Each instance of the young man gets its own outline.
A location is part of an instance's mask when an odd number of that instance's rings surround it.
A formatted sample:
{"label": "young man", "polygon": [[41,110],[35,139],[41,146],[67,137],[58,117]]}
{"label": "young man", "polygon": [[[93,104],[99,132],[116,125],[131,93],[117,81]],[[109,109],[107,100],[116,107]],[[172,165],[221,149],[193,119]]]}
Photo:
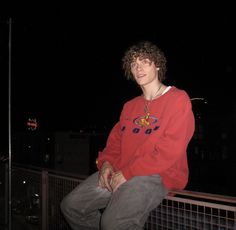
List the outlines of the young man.
{"label": "young man", "polygon": [[[189,97],[185,91],[172,86],[163,85],[166,71],[166,59],[163,52],[153,43],[146,41],[131,46],[126,52],[122,60],[125,73],[128,79],[134,80],[141,88],[143,94],[125,103],[118,122],[114,126],[109,135],[106,146],[99,154],[97,160],[98,171],[89,177],[64,198],[61,204],[61,210],[72,229],[88,230],[99,229],[100,224],[102,230],[128,229],[126,230],[142,229],[148,217],[150,211],[159,205],[165,197],[170,189],[184,189],[188,180],[187,146],[194,132],[194,118]],[[100,209],[105,209],[101,215]]]}

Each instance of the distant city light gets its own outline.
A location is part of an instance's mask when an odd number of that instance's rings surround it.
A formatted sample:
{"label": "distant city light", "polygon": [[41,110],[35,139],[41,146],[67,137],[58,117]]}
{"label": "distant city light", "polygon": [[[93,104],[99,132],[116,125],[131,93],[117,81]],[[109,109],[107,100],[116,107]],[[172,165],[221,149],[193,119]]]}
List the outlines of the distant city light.
{"label": "distant city light", "polygon": [[38,123],[35,117],[34,119],[28,118],[27,122],[27,126],[28,130],[34,131],[38,129]]}
{"label": "distant city light", "polygon": [[204,98],[198,97],[193,98],[189,99],[192,101],[204,101],[205,104],[207,104],[207,100]]}

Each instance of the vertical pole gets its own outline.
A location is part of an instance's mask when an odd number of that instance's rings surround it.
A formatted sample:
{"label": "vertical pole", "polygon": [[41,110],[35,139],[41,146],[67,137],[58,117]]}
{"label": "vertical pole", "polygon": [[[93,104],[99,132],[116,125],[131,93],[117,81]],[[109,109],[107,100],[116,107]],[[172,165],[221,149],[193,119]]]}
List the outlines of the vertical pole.
{"label": "vertical pole", "polygon": [[8,221],[8,230],[11,230],[12,228],[11,223],[12,219],[11,212],[11,167],[11,150],[12,152],[11,146],[12,142],[11,144],[11,48],[12,30],[12,20],[10,17],[9,22],[9,30],[8,53],[9,51],[8,60],[8,146],[9,156],[8,171],[9,169],[8,178]]}

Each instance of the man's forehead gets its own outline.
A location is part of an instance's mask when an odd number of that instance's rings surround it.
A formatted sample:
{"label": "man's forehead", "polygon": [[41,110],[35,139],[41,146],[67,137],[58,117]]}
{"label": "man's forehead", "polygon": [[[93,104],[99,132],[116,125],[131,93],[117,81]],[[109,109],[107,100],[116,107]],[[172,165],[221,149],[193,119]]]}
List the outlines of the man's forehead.
{"label": "man's forehead", "polygon": [[148,56],[146,55],[140,55],[138,56],[133,56],[133,57],[132,61],[135,62],[136,61],[140,61],[146,59],[150,60]]}

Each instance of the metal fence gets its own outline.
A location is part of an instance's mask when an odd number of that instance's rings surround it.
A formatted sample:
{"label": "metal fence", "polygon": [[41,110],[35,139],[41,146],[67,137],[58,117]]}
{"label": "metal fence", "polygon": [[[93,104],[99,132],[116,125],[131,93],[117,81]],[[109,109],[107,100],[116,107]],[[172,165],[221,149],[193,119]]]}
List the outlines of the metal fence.
{"label": "metal fence", "polygon": [[[158,229],[198,230],[235,230],[236,228],[235,217],[236,219],[236,207],[229,206],[229,204],[224,204],[212,203],[213,202],[217,202],[213,200],[209,201],[203,201],[199,196],[198,200],[193,200],[193,197],[185,198],[176,197],[167,197],[162,203],[159,207],[152,211],[146,224],[146,229]],[[211,198],[209,195],[208,199]]]}
{"label": "metal fence", "polygon": [[[66,175],[59,172],[41,169],[29,169],[14,166],[12,177],[12,202],[13,226],[24,226],[24,229],[39,230],[70,230],[60,211],[60,203],[63,197],[68,193],[85,178],[81,176],[68,174]],[[236,197],[231,197],[187,191],[173,191],[174,196],[167,196],[160,206],[153,210],[150,214],[145,226],[145,230],[222,230],[236,230]]]}

